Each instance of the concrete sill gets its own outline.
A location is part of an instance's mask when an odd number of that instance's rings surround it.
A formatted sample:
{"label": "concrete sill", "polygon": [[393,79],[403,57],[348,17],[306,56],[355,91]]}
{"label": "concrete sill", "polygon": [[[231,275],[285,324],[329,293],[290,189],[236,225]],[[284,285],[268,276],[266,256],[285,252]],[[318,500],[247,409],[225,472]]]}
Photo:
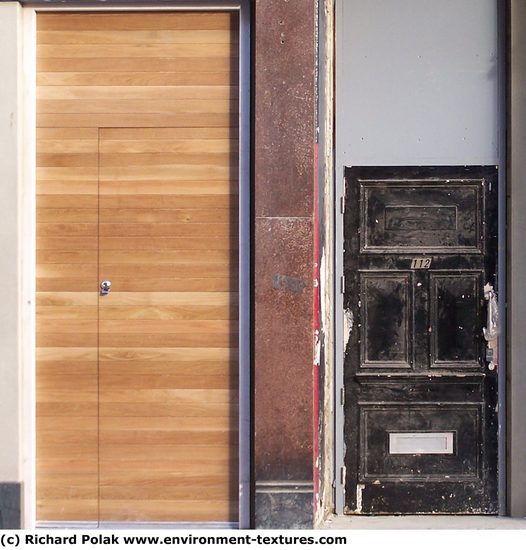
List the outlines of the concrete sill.
{"label": "concrete sill", "polygon": [[488,529],[492,530],[507,529],[526,529],[526,518],[514,518],[498,516],[431,516],[427,515],[403,516],[334,516],[328,518],[320,528],[325,529],[385,530],[398,529],[402,530],[435,529],[455,529]]}

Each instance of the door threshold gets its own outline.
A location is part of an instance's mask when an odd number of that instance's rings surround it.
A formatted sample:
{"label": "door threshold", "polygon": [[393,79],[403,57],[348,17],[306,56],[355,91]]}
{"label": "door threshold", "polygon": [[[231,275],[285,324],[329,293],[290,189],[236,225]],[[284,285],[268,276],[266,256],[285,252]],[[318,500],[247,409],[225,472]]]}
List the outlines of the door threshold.
{"label": "door threshold", "polygon": [[37,529],[95,529],[118,530],[143,530],[184,529],[188,530],[207,529],[239,529],[239,522],[115,522],[69,521],[39,521],[35,523]]}
{"label": "door threshold", "polygon": [[504,529],[526,529],[526,518],[514,518],[502,516],[478,515],[414,515],[392,516],[333,515],[329,517],[318,527],[324,529],[390,530],[447,529],[487,529],[491,530]]}

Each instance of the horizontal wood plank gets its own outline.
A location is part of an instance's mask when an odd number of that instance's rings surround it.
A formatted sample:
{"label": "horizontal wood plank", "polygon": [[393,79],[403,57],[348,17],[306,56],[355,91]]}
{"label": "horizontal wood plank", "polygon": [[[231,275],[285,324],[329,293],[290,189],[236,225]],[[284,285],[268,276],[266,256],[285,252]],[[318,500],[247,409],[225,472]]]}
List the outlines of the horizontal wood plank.
{"label": "horizontal wood plank", "polygon": [[[114,74],[120,72],[146,72],[151,74],[160,73],[187,72],[197,74],[211,72],[217,73],[224,72],[226,78],[230,78],[233,84],[233,73],[237,73],[238,59],[234,53],[232,57],[201,58],[197,57],[157,58],[144,58],[140,57],[128,58],[123,57],[99,58],[80,57],[72,58],[68,57],[54,58],[41,58],[37,60],[37,70],[42,73],[67,72],[85,72]],[[68,55],[67,51],[64,51],[64,56]]]}
{"label": "horizontal wood plank", "polygon": [[57,43],[53,44],[39,44],[37,50],[37,59],[44,58],[61,58],[65,56],[72,58],[109,58],[113,57],[122,58],[155,58],[166,57],[175,58],[180,57],[189,58],[196,57],[201,58],[205,56],[212,58],[228,57],[237,55],[236,45],[231,43],[217,43],[213,45],[202,43],[169,43],[157,44],[153,43],[147,44],[101,44],[93,43],[68,45],[66,49],[63,44]]}
{"label": "horizontal wood plank", "polygon": [[233,44],[237,41],[229,28],[222,30],[180,29],[176,31],[172,30],[94,30],[64,30],[60,31],[56,30],[50,31],[38,30],[37,35],[37,41],[39,45],[65,45],[64,51],[69,51],[67,46],[80,44],[87,45],[99,45],[103,44],[118,45],[187,44]]}
{"label": "horizontal wood plank", "polygon": [[75,127],[79,126],[100,128],[107,127],[119,127],[142,126],[148,127],[171,126],[198,127],[205,125],[209,125],[213,127],[234,127],[238,125],[238,118],[233,116],[230,112],[221,113],[207,112],[193,112],[179,113],[171,111],[148,113],[113,113],[111,110],[107,113],[37,113],[37,127],[53,127],[57,126],[68,127]]}
{"label": "horizontal wood plank", "polygon": [[180,115],[193,114],[201,118],[210,114],[219,114],[231,116],[233,100],[227,99],[121,99],[117,97],[110,99],[37,99],[37,111],[41,114],[57,113],[62,114],[72,113],[79,114],[104,114],[131,113],[136,116],[143,114],[169,114],[176,113]]}
{"label": "horizontal wood plank", "polygon": [[230,495],[227,500],[198,500],[194,501],[184,500],[175,501],[159,500],[102,500],[100,504],[100,514],[107,521],[133,521],[139,519],[143,521],[173,521],[174,517],[183,522],[198,522],[215,521],[220,522],[237,521],[237,497]]}
{"label": "horizontal wood plank", "polygon": [[[118,99],[135,100],[190,100],[227,100],[232,101],[238,97],[238,87],[226,85],[222,86],[94,86],[38,86],[38,100],[97,100],[114,100]],[[106,67],[108,62],[104,60]]]}
{"label": "horizontal wood plank", "polygon": [[129,13],[98,14],[82,13],[47,14],[42,12],[37,19],[37,31],[62,30],[79,31],[104,30],[117,31],[122,30],[126,31],[135,30],[225,30],[236,29],[238,15],[234,12],[184,12],[148,13],[143,12],[139,14]]}
{"label": "horizontal wood plank", "polygon": [[[135,306],[113,306],[106,304],[99,313],[100,319],[106,320],[119,319],[186,319],[184,320],[234,319],[238,318],[237,308],[233,307],[229,304],[220,306],[202,305],[160,306],[147,306],[143,305]],[[89,312],[81,313],[74,316],[74,311],[71,311],[71,318],[86,318]],[[52,313],[45,311],[42,313],[48,318],[52,318]],[[65,308],[61,308],[63,314]]]}
{"label": "horizontal wood plank", "polygon": [[[37,77],[37,86],[228,86],[231,82],[231,74],[227,71],[199,72],[183,71],[179,72],[175,70],[170,72],[150,72],[139,69],[144,68],[139,66],[136,70],[121,72],[88,71],[52,72],[38,72]],[[140,123],[129,126],[144,126]],[[224,62],[230,62],[228,58],[224,58]],[[173,124],[167,124],[172,127],[178,126]],[[161,123],[155,126],[162,126]],[[221,58],[216,58],[221,62]],[[57,64],[61,59],[57,59]]]}

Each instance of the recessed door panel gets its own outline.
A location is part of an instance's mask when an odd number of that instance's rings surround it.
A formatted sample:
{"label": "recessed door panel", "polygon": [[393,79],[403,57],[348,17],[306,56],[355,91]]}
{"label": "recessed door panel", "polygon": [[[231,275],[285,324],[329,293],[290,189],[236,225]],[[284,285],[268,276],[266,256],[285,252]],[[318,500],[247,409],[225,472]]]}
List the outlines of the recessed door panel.
{"label": "recessed door panel", "polygon": [[[464,482],[469,479],[476,482],[480,475],[479,449],[481,442],[481,433],[480,429],[481,411],[479,405],[451,404],[447,405],[417,403],[409,404],[361,405],[360,410],[361,433],[363,438],[359,478],[361,482],[378,480],[388,482],[399,480],[429,483],[447,480]],[[393,451],[393,444],[398,441],[398,445]]]}
{"label": "recessed door panel", "polygon": [[379,178],[375,181],[367,180],[360,183],[360,198],[362,209],[361,250],[380,253],[385,252],[394,253],[434,251],[445,253],[471,252],[480,251],[481,226],[479,222],[482,205],[483,189],[478,182],[467,179],[453,181],[420,180],[412,177],[410,184],[395,179],[383,181]]}
{"label": "recessed door panel", "polygon": [[432,272],[430,276],[430,283],[431,325],[434,329],[432,333],[431,344],[432,366],[436,368],[457,367],[469,367],[480,370],[483,334],[480,328],[480,320],[482,313],[481,297],[483,293],[482,273],[472,273],[466,272],[462,274],[440,273]]}
{"label": "recessed door panel", "polygon": [[410,367],[410,353],[411,349],[410,334],[411,314],[410,316],[411,293],[409,273],[399,275],[375,273],[362,273],[360,278],[361,286],[361,297],[360,326],[363,362],[360,367],[370,367],[393,366]]}
{"label": "recessed door panel", "polygon": [[346,193],[344,221],[345,314],[348,320],[349,337],[345,352],[344,379],[345,385],[346,501],[348,513],[382,514],[453,513],[497,513],[497,384],[496,371],[483,331],[487,323],[487,288],[496,289],[496,169],[492,167],[357,167],[346,169]]}

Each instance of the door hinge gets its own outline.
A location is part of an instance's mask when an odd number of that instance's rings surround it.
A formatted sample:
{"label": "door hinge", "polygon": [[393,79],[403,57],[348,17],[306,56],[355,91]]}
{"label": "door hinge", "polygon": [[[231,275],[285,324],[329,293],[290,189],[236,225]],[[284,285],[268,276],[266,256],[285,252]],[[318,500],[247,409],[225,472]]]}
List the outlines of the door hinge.
{"label": "door hinge", "polygon": [[340,198],[340,208],[341,214],[345,214],[345,200],[347,189],[347,179],[345,176],[343,179],[343,194]]}
{"label": "door hinge", "polygon": [[342,275],[340,281],[340,291],[343,295],[345,292],[345,277],[346,276]]}
{"label": "door hinge", "polygon": [[335,489],[338,485],[344,488],[345,490],[346,470],[346,466],[341,466],[340,469],[339,475],[339,479],[335,478],[333,478],[332,484],[332,488]]}

